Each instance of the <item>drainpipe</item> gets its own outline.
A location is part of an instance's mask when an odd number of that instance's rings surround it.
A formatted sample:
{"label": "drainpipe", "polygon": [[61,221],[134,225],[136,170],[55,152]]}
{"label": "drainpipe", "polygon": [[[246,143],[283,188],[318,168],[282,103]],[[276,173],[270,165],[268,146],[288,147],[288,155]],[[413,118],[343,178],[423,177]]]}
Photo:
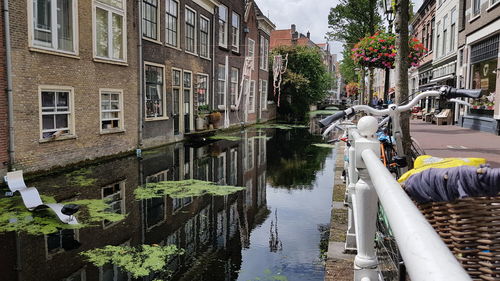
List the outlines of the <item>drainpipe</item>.
{"label": "drainpipe", "polygon": [[8,165],[8,169],[11,170],[14,163],[15,152],[14,145],[14,124],[13,119],[14,115],[13,108],[12,71],[11,53],[10,34],[9,7],[9,1],[7,0],[2,1],[4,5],[3,9],[5,38],[6,58],[6,64],[7,89],[6,89],[8,100],[8,119],[9,129],[8,152],[9,156]]}
{"label": "drainpipe", "polygon": [[[218,11],[216,16],[215,9],[214,7],[214,9],[212,24],[212,31],[213,35],[212,37],[213,47],[212,68],[212,96],[213,98],[211,99],[212,103],[212,108],[214,109],[216,105],[215,101],[216,97],[215,88],[216,90],[215,82],[216,84],[216,75],[217,75],[215,71],[216,59],[216,51],[218,44],[218,40],[216,38],[216,30],[215,32],[216,26],[216,20],[218,23]],[[216,41],[216,39],[217,40],[217,44]]]}
{"label": "drainpipe", "polygon": [[138,53],[139,75],[139,85],[138,89],[139,99],[139,108],[138,112],[139,116],[138,137],[138,154],[143,145],[143,127],[144,123],[143,116],[143,107],[144,109],[143,103],[144,99],[143,98],[143,55],[142,32],[142,0],[137,0],[138,8]]}

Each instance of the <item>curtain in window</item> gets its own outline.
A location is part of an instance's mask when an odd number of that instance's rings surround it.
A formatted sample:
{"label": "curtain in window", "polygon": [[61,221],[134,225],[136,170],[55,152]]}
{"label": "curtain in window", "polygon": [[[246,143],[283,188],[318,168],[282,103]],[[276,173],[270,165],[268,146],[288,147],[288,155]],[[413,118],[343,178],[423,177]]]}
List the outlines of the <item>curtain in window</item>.
{"label": "curtain in window", "polygon": [[96,48],[97,56],[104,57],[109,57],[108,32],[108,12],[105,10],[96,7]]}
{"label": "curtain in window", "polygon": [[113,49],[113,58],[116,59],[120,59],[120,60],[124,58],[123,53],[123,18],[121,15],[113,14],[112,17],[113,39],[112,37]]}

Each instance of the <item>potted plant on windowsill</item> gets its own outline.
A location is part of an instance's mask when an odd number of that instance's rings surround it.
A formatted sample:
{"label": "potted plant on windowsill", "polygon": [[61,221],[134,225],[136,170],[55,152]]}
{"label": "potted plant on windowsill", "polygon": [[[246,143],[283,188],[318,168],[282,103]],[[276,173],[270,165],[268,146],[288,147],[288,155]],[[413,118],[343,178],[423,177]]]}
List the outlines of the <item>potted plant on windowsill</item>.
{"label": "potted plant on windowsill", "polygon": [[222,118],[222,114],[218,111],[214,110],[209,115],[209,120],[210,124],[212,124],[214,128],[218,129],[218,124],[221,118]]}
{"label": "potted plant on windowsill", "polygon": [[198,106],[198,112],[196,120],[196,130],[199,131],[205,130],[207,126],[207,115],[209,114],[210,110],[208,105],[202,105]]}

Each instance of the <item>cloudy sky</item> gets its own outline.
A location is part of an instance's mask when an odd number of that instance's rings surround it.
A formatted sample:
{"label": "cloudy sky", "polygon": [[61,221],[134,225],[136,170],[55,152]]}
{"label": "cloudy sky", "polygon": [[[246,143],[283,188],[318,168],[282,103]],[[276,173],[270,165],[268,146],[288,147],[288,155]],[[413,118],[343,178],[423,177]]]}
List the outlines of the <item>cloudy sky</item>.
{"label": "cloudy sky", "polygon": [[[330,8],[338,4],[340,0],[255,0],[262,12],[269,16],[270,20],[274,22],[277,29],[290,29],[291,24],[295,23],[298,31],[305,34],[310,30],[312,40],[316,43],[321,43],[326,42],[325,36],[328,31],[328,16]],[[330,42],[331,46],[332,52],[338,54],[342,51],[342,44],[338,42]],[[416,11],[421,4],[422,0],[414,0]]]}

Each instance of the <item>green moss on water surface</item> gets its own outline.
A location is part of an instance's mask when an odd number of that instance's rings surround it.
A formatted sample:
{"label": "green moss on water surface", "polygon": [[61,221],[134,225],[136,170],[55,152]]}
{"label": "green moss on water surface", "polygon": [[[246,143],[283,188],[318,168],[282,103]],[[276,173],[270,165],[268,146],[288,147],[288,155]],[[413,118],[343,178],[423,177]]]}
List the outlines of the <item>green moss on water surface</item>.
{"label": "green moss on water surface", "polygon": [[97,267],[101,267],[109,263],[119,267],[123,270],[130,273],[135,278],[147,276],[154,272],[161,272],[165,271],[166,264],[170,257],[183,254],[183,250],[178,249],[175,245],[161,246],[157,246],[143,245],[139,247],[121,246],[114,246],[108,245],[103,248],[99,248],[87,251],[81,253],[86,259]]}
{"label": "green moss on water surface", "polygon": [[164,181],[156,183],[149,183],[142,187],[138,187],[134,192],[137,200],[141,200],[162,197],[168,195],[173,198],[183,198],[208,194],[216,196],[228,195],[245,189],[244,187],[228,186],[216,185],[216,183],[197,180],[185,180],[181,181]]}
{"label": "green moss on water surface", "polygon": [[209,139],[220,140],[237,141],[241,140],[241,137],[228,135],[217,135],[209,137]]}
{"label": "green moss on water surface", "polygon": [[66,174],[66,178],[68,179],[68,183],[72,186],[77,186],[82,187],[93,186],[97,180],[96,178],[90,177],[93,173],[91,168],[81,168],[83,169],[76,170]]}
{"label": "green moss on water surface", "polygon": [[254,126],[254,128],[263,129],[275,129],[290,130],[296,128],[307,128],[309,127],[305,125],[293,124],[282,124],[276,123],[278,124],[258,124]]}
{"label": "green moss on water surface", "polygon": [[[105,220],[112,221],[118,221],[123,219],[124,215],[108,212],[109,205],[101,200],[82,200],[71,202],[64,202],[64,204],[77,204],[81,206],[79,212],[75,214],[79,223],[75,225],[69,225],[61,222],[54,212],[48,208],[29,211],[25,206],[20,196],[16,195],[13,197],[9,197],[0,199],[0,233],[5,232],[22,232],[34,235],[50,234],[62,229],[73,229],[87,227],[91,226],[98,222]],[[41,195],[42,201],[46,203],[54,203],[57,201],[52,197]]]}
{"label": "green moss on water surface", "polygon": [[316,143],[311,145],[322,148],[328,148],[330,149],[335,148],[335,145],[323,143]]}

